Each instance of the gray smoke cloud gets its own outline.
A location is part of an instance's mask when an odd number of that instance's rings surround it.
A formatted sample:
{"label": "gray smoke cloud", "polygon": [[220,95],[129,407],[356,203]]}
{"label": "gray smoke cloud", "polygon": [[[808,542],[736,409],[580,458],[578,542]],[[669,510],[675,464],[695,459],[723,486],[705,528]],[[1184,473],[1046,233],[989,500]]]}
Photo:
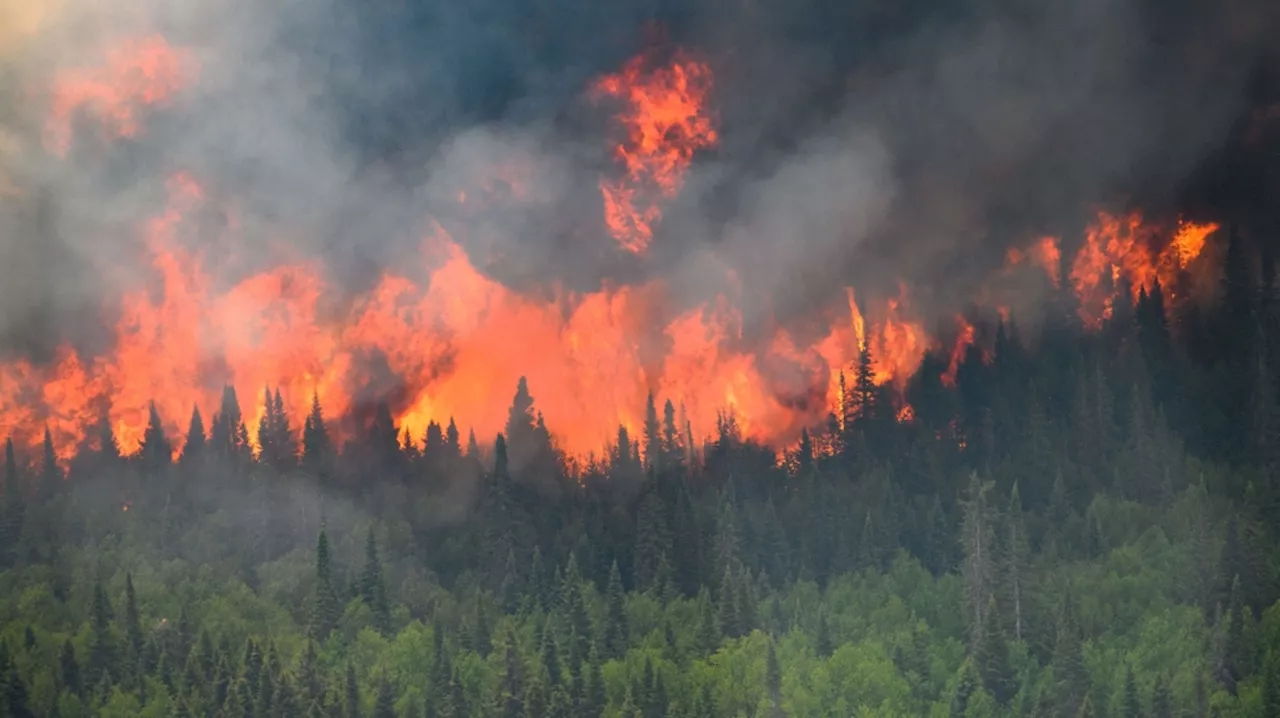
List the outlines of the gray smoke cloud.
{"label": "gray smoke cloud", "polygon": [[[919,311],[946,314],[992,272],[1007,245],[1074,228],[1092,203],[1131,199],[1165,210],[1198,163],[1221,145],[1234,119],[1248,109],[1247,84],[1280,24],[1276,5],[1262,0],[1215,3],[1095,0],[1067,4],[988,0],[943,4],[761,0],[742,4],[630,2],[605,6],[576,0],[369,3],[345,0],[136,2],[111,13],[90,0],[66,0],[35,22],[33,32],[4,46],[3,162],[10,189],[0,199],[0,334],[6,346],[38,355],[66,338],[91,345],[109,298],[144,276],[136,222],[163,207],[163,181],[171,172],[188,171],[235,214],[236,233],[198,232],[189,241],[225,243],[228,276],[273,260],[274,246],[321,258],[336,283],[356,294],[387,267],[412,267],[429,217],[437,217],[485,271],[520,291],[537,292],[556,282],[583,289],[660,277],[669,284],[676,309],[724,288],[713,267],[732,266],[741,283],[748,326],[767,316],[784,322],[838,302],[848,283],[869,294],[896,292],[899,280],[912,287]],[[608,114],[585,97],[590,78],[615,69],[647,45],[686,48],[713,67],[721,143],[696,159],[681,196],[668,205],[650,257],[621,253],[602,228],[597,178],[610,168]],[[60,69],[94,66],[122,39],[153,33],[190,52],[198,72],[167,108],[144,114],[138,137],[108,141],[85,117],[77,123],[69,155],[59,159],[40,143],[49,83]],[[457,201],[459,191],[491,199],[477,209]],[[510,173],[521,189],[491,189]]]}

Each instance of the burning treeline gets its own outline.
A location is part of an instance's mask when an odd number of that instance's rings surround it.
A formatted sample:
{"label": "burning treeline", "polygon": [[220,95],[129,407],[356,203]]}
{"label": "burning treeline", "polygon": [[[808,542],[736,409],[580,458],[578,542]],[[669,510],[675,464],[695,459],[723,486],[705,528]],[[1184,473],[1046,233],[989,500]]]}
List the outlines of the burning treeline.
{"label": "burning treeline", "polygon": [[[816,337],[776,325],[763,337],[744,335],[738,299],[731,290],[693,308],[673,305],[661,279],[585,292],[560,289],[552,299],[519,293],[483,273],[443,223],[425,216],[419,266],[388,272],[355,301],[336,301],[323,265],[309,258],[286,262],[225,287],[215,280],[217,259],[188,241],[200,212],[223,209],[204,177],[178,172],[167,179],[167,201],[138,227],[149,258],[149,280],[118,298],[109,350],[86,357],[67,344],[49,363],[10,358],[0,365],[0,434],[37,453],[47,431],[60,459],[98,442],[104,422],[125,454],[138,451],[149,423],[159,419],[178,454],[194,410],[212,421],[230,386],[245,404],[248,441],[256,447],[259,424],[285,413],[298,425],[318,401],[339,435],[348,435],[384,403],[394,424],[416,445],[429,428],[454,422],[487,441],[504,428],[515,386],[526,379],[540,417],[562,451],[582,457],[615,441],[620,425],[638,436],[650,396],[672,404],[678,426],[692,437],[707,436],[730,414],[744,437],[778,445],[846,419],[856,393],[875,386],[903,423],[914,419],[905,390],[931,352],[941,359],[940,382],[951,386],[971,347],[991,343],[981,322],[1020,313],[1026,291],[1007,291],[1001,284],[1031,282],[1060,306],[1069,301],[1084,328],[1096,331],[1119,305],[1159,292],[1167,309],[1192,298],[1194,279],[1216,272],[1205,250],[1218,225],[1146,220],[1140,213],[1098,213],[1079,243],[1043,236],[1011,250],[982,297],[941,321],[914,311],[910,286],[880,299],[846,287],[821,319],[826,328]],[[697,154],[718,142],[712,71],[689,52],[662,59],[644,54],[583,90],[615,119],[614,167],[599,177],[600,225],[623,254],[644,257],[660,233],[664,206],[676,196]],[[190,57],[158,37],[128,43],[98,66],[66,73],[55,83],[43,138],[50,155],[64,156],[82,133],[90,143],[143,133],[148,114],[162,112],[199,73]],[[458,202],[481,208],[505,200],[489,187],[458,189]],[[527,178],[508,178],[495,166],[511,197]],[[726,268],[723,284],[732,286],[736,277]]]}

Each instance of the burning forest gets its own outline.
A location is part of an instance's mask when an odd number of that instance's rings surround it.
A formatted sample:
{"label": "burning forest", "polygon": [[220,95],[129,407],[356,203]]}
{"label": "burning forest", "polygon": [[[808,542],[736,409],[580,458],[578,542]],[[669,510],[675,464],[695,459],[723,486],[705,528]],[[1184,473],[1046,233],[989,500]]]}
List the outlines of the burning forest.
{"label": "burning forest", "polygon": [[[822,432],[834,415],[843,422],[861,351],[868,352],[871,382],[887,388],[897,415],[908,422],[913,413],[905,391],[930,352],[949,359],[938,379],[951,386],[968,346],[977,341],[973,323],[1039,316],[1045,305],[1074,306],[1085,329],[1095,332],[1116,306],[1163,287],[1168,313],[1219,270],[1201,255],[1220,224],[1097,212],[1080,238],[1034,237],[1008,249],[1004,261],[967,298],[957,297],[956,327],[934,307],[914,307],[913,287],[900,278],[895,292],[876,295],[849,284],[837,289],[800,322],[772,318],[744,327],[742,280],[728,261],[712,263],[706,285],[723,288],[689,302],[687,289],[660,276],[583,291],[552,282],[540,294],[518,292],[487,273],[455,234],[471,231],[457,212],[502,213],[523,200],[543,168],[507,171],[520,157],[495,157],[442,217],[422,214],[418,250],[356,294],[334,286],[330,266],[283,246],[270,252],[279,259],[229,283],[217,277],[242,260],[215,247],[249,247],[255,242],[234,220],[234,187],[206,188],[206,179],[184,169],[171,172],[150,214],[134,224],[144,263],[133,279],[99,307],[110,337],[95,352],[61,343],[44,362],[13,356],[0,363],[0,432],[35,456],[47,430],[63,460],[96,442],[105,421],[125,455],[139,451],[153,408],[178,452],[193,411],[212,418],[227,386],[245,398],[276,392],[290,417],[303,417],[318,400],[339,435],[350,435],[378,403],[387,403],[396,426],[414,438],[452,420],[486,438],[501,431],[516,382],[525,377],[557,446],[573,457],[605,452],[620,427],[638,435],[648,396],[678,406],[682,428],[700,439],[711,434],[721,417],[732,414],[744,437],[778,446],[793,446],[803,431]],[[666,60],[648,50],[592,81],[582,92],[604,113],[615,143],[598,182],[600,203],[576,231],[643,257],[661,230],[664,207],[679,197],[686,174],[719,139],[712,69],[689,50],[675,50]],[[141,134],[201,83],[194,53],[152,36],[111,48],[95,65],[63,71],[52,80],[42,137],[49,153],[64,158],[75,143],[101,147]],[[265,408],[245,408],[249,437],[255,436]],[[207,217],[229,218],[211,231]]]}
{"label": "burning forest", "polygon": [[0,716],[675,718],[1280,716],[1280,52],[1280,3],[1113,0],[1079,3],[940,2],[480,2],[0,0],[0,595]]}

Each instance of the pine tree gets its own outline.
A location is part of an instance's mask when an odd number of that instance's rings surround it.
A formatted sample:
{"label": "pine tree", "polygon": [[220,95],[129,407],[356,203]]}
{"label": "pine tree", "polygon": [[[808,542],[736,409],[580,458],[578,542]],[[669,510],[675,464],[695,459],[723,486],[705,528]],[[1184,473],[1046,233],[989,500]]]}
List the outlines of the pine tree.
{"label": "pine tree", "polygon": [[59,657],[59,687],[64,690],[76,695],[83,695],[83,685],[79,665],[70,639],[65,639]]}
{"label": "pine tree", "polygon": [[721,636],[718,619],[713,609],[710,597],[704,588],[697,597],[697,622],[695,628],[695,645],[699,655],[710,655],[720,646]]}
{"label": "pine tree", "polygon": [[115,466],[121,458],[121,449],[114,431],[114,427],[108,412],[104,410],[99,419],[97,427],[98,435],[98,454],[103,466]]}
{"label": "pine tree", "polygon": [[6,439],[5,450],[4,483],[4,500],[0,510],[0,553],[0,566],[11,565],[17,558],[19,542],[21,538],[25,511],[25,500],[22,493],[12,439]]}
{"label": "pine tree", "polygon": [[383,635],[389,635],[391,631],[391,619],[386,587],[373,528],[369,528],[366,543],[366,557],[360,580],[360,595],[373,614],[375,626]]}
{"label": "pine tree", "polygon": [[1059,711],[1065,715],[1074,715],[1081,705],[1081,700],[1085,697],[1088,680],[1083,661],[1080,635],[1074,616],[1074,603],[1068,591],[1064,596],[1051,663],[1053,668],[1053,700]]}
{"label": "pine tree", "polygon": [[768,645],[766,660],[766,687],[770,703],[769,718],[780,718],[785,715],[782,706],[781,682],[782,676],[774,643],[772,639]]}
{"label": "pine tree", "polygon": [[385,678],[380,681],[373,711],[371,718],[397,718],[394,702],[394,696],[392,688],[389,682]]}
{"label": "pine tree", "polygon": [[603,656],[609,660],[620,658],[626,651],[629,640],[629,635],[622,583],[616,559],[611,566],[605,594],[606,612],[603,641]]}
{"label": "pine tree", "polygon": [[976,473],[971,473],[965,499],[961,503],[963,508],[962,541],[964,556],[962,571],[965,601],[969,611],[968,621],[971,651],[986,629],[987,611],[989,600],[993,595],[996,564],[993,517],[986,495],[992,484],[979,479]]}
{"label": "pine tree", "polygon": [[677,427],[676,422],[675,409],[673,403],[668,399],[664,404],[661,444],[663,457],[663,472],[678,472],[683,468],[684,458],[686,450],[682,440],[681,433]]}
{"label": "pine tree", "polygon": [[330,439],[318,393],[313,393],[311,409],[304,421],[303,434],[302,465],[303,470],[325,483],[331,478],[333,459],[333,446]]}
{"label": "pine tree", "polygon": [[166,436],[161,418],[153,400],[149,405],[149,419],[140,448],[140,456],[144,467],[149,471],[156,472],[170,464],[172,452],[172,446]]}
{"label": "pine tree", "polygon": [[830,633],[825,606],[820,605],[818,609],[818,624],[816,629],[815,642],[815,648],[818,656],[825,659],[830,657],[834,651],[834,647]]}
{"label": "pine tree", "polygon": [[1132,666],[1127,669],[1125,678],[1121,718],[1142,718],[1137,688]]}
{"label": "pine tree", "polygon": [[126,573],[126,584],[125,629],[128,666],[133,679],[140,680],[146,669],[143,652],[144,646],[140,618],[136,601],[136,595],[131,573]]}
{"label": "pine tree", "polygon": [[316,561],[316,591],[313,601],[311,631],[313,638],[319,641],[326,640],[339,621],[341,610],[334,584],[329,544],[326,532],[322,529],[317,540]]}
{"label": "pine tree", "polygon": [[111,677],[118,674],[117,655],[111,628],[113,613],[105,591],[99,580],[94,585],[90,617],[90,654],[88,667],[91,675],[104,676],[110,681]]}
{"label": "pine tree", "polygon": [[362,710],[360,692],[354,668],[352,664],[348,662],[346,668],[346,692],[345,701],[347,718],[361,718],[362,714]]}
{"label": "pine tree", "polygon": [[544,670],[549,687],[559,686],[563,681],[563,669],[560,659],[555,634],[550,626],[545,626],[542,632],[539,660]]}
{"label": "pine tree", "polygon": [[38,494],[41,501],[47,503],[61,490],[63,482],[63,475],[58,463],[52,436],[47,426],[44,433],[40,482]]}
{"label": "pine tree", "polygon": [[651,391],[646,398],[645,415],[643,427],[644,455],[645,469],[655,475],[661,469],[662,455],[663,457],[661,431],[656,409],[655,398]]}
{"label": "pine tree", "polygon": [[204,425],[198,406],[193,406],[192,414],[190,419],[185,441],[179,461],[182,466],[189,468],[197,464],[204,456],[206,445],[206,437]]}
{"label": "pine tree", "polygon": [[561,589],[561,609],[562,619],[568,631],[567,642],[567,650],[570,668],[576,672],[588,657],[592,640],[589,621],[582,592],[582,578],[579,571],[576,555],[570,554]]}
{"label": "pine tree", "polygon": [[503,661],[503,673],[496,690],[493,709],[490,715],[506,718],[521,718],[523,713],[524,684],[522,661],[517,649],[516,638],[513,630],[504,638]]}
{"label": "pine tree", "polygon": [[847,429],[866,433],[877,416],[877,398],[878,394],[875,378],[873,363],[868,340],[864,337],[859,351],[852,390],[852,401],[853,423]]}
{"label": "pine tree", "polygon": [[236,466],[244,465],[250,458],[251,447],[249,442],[248,435],[234,387],[229,385],[224,388],[219,410],[214,418],[210,436],[210,443],[215,456]]}
{"label": "pine tree", "polygon": [[1002,601],[1007,607],[1014,639],[1019,641],[1023,640],[1027,599],[1026,579],[1030,572],[1030,548],[1018,485],[1014,483],[1010,495],[1009,506],[1004,523],[1004,541],[1001,571],[1002,587]]}
{"label": "pine tree", "polygon": [[736,638],[740,636],[740,619],[738,613],[739,605],[736,588],[737,580],[734,572],[731,567],[726,566],[721,582],[717,603],[717,617],[720,633],[729,638]]}
{"label": "pine tree", "polygon": [[983,625],[982,634],[978,642],[974,656],[975,667],[978,671],[984,688],[1002,705],[1012,699],[1017,690],[1016,674],[1009,660],[1009,655],[1002,623],[996,614],[996,604],[993,596],[988,601],[987,618]]}

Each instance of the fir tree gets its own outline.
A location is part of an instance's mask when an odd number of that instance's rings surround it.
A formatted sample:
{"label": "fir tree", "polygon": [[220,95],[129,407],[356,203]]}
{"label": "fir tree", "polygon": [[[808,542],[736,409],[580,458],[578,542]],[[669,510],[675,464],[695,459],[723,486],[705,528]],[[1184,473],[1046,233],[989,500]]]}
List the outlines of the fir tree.
{"label": "fir tree", "polygon": [[106,677],[109,683],[114,675],[118,675],[117,656],[115,643],[111,628],[113,613],[105,591],[100,581],[94,584],[90,618],[90,654],[88,666],[91,675]]}
{"label": "fir tree", "polygon": [[126,573],[125,632],[126,646],[130,671],[134,673],[134,678],[140,679],[146,668],[143,653],[144,647],[141,623],[136,600],[136,595],[131,573]]}
{"label": "fir tree", "polygon": [[384,635],[389,635],[391,628],[390,608],[376,541],[372,526],[367,533],[365,563],[360,579],[360,595],[373,614],[376,628]]}
{"label": "fir tree", "polygon": [[140,457],[145,468],[149,471],[155,472],[170,464],[172,452],[172,447],[165,433],[162,420],[153,400],[149,406],[149,419],[140,448]]}
{"label": "fir tree", "polygon": [[352,664],[348,662],[346,668],[346,685],[345,696],[346,714],[347,718],[360,718],[363,714],[362,709],[360,692],[354,668]]}
{"label": "fir tree", "polygon": [[1017,691],[1016,675],[1009,661],[1009,655],[1002,624],[996,615],[996,604],[993,596],[988,603],[988,619],[984,622],[982,632],[974,658],[975,666],[979,673],[984,688],[1002,705],[1008,702]]}
{"label": "fir tree", "polygon": [[325,641],[336,626],[340,617],[341,609],[334,584],[329,544],[326,532],[322,529],[317,540],[316,561],[316,590],[313,602],[311,628],[313,638],[320,641]]}
{"label": "fir tree", "polygon": [[303,433],[302,468],[309,474],[323,481],[329,481],[333,459],[333,447],[328,432],[322,407],[317,393],[313,393],[311,409],[304,421]]}
{"label": "fir tree", "polygon": [[397,718],[394,702],[394,695],[390,684],[385,678],[380,681],[373,711],[370,718]]}
{"label": "fir tree", "polygon": [[628,646],[629,634],[620,572],[616,559],[611,566],[605,594],[606,614],[603,641],[603,655],[607,660],[617,659],[624,654]]}
{"label": "fir tree", "polygon": [[193,408],[180,459],[180,465],[189,468],[197,464],[204,456],[206,445],[206,437],[204,425],[198,406]]}
{"label": "fir tree", "polygon": [[785,715],[782,706],[781,682],[782,676],[776,653],[774,642],[771,640],[768,646],[766,660],[766,688],[770,704],[769,718],[780,718]]}
{"label": "fir tree", "polygon": [[1123,691],[1123,698],[1121,718],[1142,718],[1142,716],[1136,683],[1131,665],[1126,672]]}

